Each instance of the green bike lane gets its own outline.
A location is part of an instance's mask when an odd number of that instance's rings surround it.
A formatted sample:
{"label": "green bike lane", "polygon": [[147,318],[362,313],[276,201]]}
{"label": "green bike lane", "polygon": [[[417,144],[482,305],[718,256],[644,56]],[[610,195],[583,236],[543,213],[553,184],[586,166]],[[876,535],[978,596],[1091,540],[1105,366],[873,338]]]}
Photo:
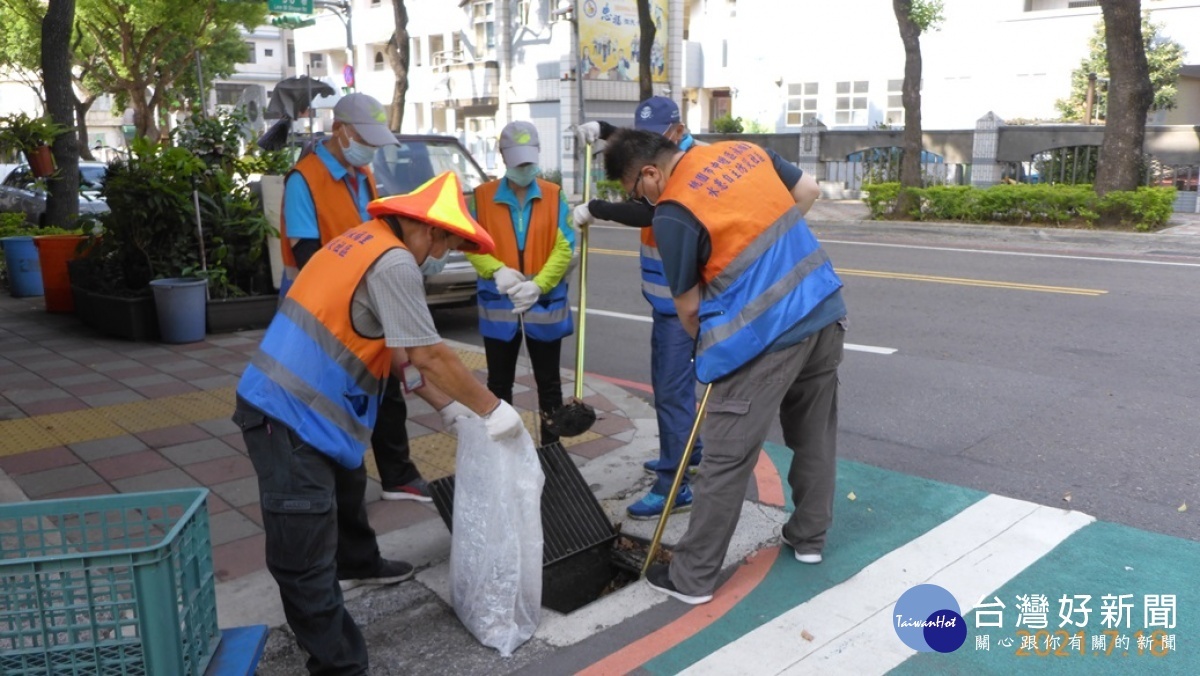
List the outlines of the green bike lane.
{"label": "green bike lane", "polygon": [[[712,604],[691,608],[672,600],[578,645],[541,666],[586,673],[695,674],[874,674],[1141,673],[1200,673],[1193,609],[1200,603],[1200,543],[1098,521],[1081,513],[1033,504],[842,460],[839,464],[835,525],[821,566],[800,565],[787,547],[764,549],[734,570]],[[903,642],[895,630],[896,602],[906,591],[923,584],[935,584],[952,593],[967,629],[962,646],[950,653],[918,652]],[[769,443],[765,450],[778,476],[785,476],[792,452]],[[790,499],[783,495],[784,510],[792,510]]]}

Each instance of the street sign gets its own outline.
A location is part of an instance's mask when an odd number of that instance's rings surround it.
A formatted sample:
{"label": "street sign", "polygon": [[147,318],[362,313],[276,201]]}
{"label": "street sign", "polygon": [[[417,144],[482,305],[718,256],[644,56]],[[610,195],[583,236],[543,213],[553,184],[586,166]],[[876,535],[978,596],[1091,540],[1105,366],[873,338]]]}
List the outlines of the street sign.
{"label": "street sign", "polygon": [[313,14],[313,8],[314,4],[313,0],[268,0],[268,8],[271,13],[285,13],[308,14]]}
{"label": "street sign", "polygon": [[290,30],[294,30],[305,27],[315,25],[316,21],[313,17],[305,19],[298,15],[282,15],[272,17],[271,24],[277,27]]}
{"label": "street sign", "polygon": [[354,87],[355,83],[355,75],[353,65],[346,65],[343,70],[343,78],[347,87]]}

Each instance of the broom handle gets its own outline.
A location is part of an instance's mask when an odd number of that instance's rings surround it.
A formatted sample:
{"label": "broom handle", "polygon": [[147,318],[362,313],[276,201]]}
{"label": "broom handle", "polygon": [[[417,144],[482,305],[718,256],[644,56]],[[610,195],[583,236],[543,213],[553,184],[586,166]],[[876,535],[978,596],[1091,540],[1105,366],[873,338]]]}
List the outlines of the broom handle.
{"label": "broom handle", "polygon": [[[586,317],[587,276],[588,264],[588,245],[589,227],[585,224],[580,227],[580,271],[578,327],[576,353],[575,386],[574,395],[577,400],[583,400],[583,387]],[[592,143],[587,143],[585,147],[583,198],[585,205],[590,199],[590,190],[592,163]]]}
{"label": "broom handle", "polygon": [[646,558],[641,571],[641,576],[645,575],[657,551],[677,495],[682,483],[682,479],[689,466],[690,460],[712,389],[712,383],[708,383],[705,389],[694,419],[687,443],[675,474],[672,485],[647,552]]}

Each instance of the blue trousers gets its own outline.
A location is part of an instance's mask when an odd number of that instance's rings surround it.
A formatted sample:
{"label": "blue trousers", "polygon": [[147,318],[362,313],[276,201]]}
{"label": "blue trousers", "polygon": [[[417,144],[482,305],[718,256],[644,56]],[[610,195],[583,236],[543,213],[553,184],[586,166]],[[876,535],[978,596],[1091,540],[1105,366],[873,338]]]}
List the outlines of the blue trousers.
{"label": "blue trousers", "polygon": [[[664,314],[654,311],[652,329],[651,376],[660,440],[660,454],[657,475],[652,491],[664,495],[668,493],[688,439],[696,412],[695,374],[692,359],[694,341],[686,332],[677,316]],[[691,458],[693,463],[700,461],[703,444],[698,438]],[[684,483],[689,479],[685,472]]]}

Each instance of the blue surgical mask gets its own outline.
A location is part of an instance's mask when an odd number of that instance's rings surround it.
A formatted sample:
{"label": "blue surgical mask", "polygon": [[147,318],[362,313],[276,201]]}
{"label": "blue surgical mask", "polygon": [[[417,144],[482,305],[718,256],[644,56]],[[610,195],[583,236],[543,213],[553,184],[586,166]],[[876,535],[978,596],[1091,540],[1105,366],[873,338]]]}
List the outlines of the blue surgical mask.
{"label": "blue surgical mask", "polygon": [[681,151],[685,151],[692,147],[695,143],[694,139],[690,133],[685,133],[684,135],[677,144]]}
{"label": "blue surgical mask", "polygon": [[374,158],[377,150],[374,146],[367,145],[359,142],[352,138],[347,133],[346,138],[348,145],[341,148],[343,157],[351,166],[358,167],[364,167],[370,164]]}
{"label": "blue surgical mask", "polygon": [[540,167],[535,164],[527,164],[514,167],[510,167],[506,170],[505,177],[513,183],[521,187],[527,187],[532,183],[540,171]]}
{"label": "blue surgical mask", "polygon": [[448,260],[449,250],[440,258],[435,258],[431,255],[426,257],[426,259],[420,266],[420,270],[423,276],[429,277],[440,273],[444,268]]}

